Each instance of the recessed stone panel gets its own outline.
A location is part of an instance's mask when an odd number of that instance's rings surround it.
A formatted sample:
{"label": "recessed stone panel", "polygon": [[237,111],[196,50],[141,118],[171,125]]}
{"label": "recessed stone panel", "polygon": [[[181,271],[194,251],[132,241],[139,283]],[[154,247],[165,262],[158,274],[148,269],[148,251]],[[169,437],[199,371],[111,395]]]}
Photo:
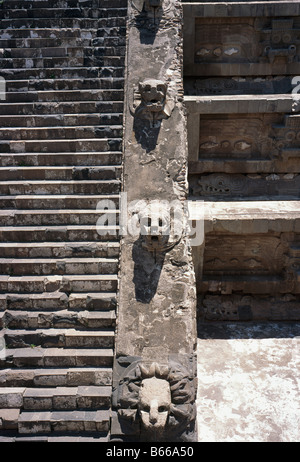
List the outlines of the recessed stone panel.
{"label": "recessed stone panel", "polygon": [[[264,173],[280,173],[284,174],[293,173],[298,173],[300,168],[300,114],[285,114],[277,112],[271,113],[222,113],[200,114],[198,126],[193,129],[198,136],[199,142],[195,149],[194,154],[190,152],[191,165],[189,170],[189,174],[202,173],[212,173],[221,172],[225,174],[230,173],[257,174]],[[259,177],[244,179],[240,176],[226,179],[231,185],[233,181],[237,186],[229,186],[230,191],[237,188],[239,194],[246,195],[249,188],[253,190],[254,195],[266,195],[270,194],[281,195],[298,195],[299,188],[295,176],[283,178],[288,181],[280,185],[263,181],[258,182]],[[195,180],[192,180],[194,194],[208,195],[204,185],[195,188]],[[220,192],[228,193],[228,187],[219,189],[212,185],[212,194],[218,196]],[[265,175],[266,179],[279,179],[279,177],[272,178]],[[242,184],[242,193],[237,183]],[[203,184],[208,184],[206,179]]]}
{"label": "recessed stone panel", "polygon": [[212,3],[205,5],[197,4],[184,7],[186,24],[185,31],[185,49],[189,51],[185,55],[185,75],[190,76],[255,76],[299,74],[300,64],[299,60],[300,42],[300,20],[290,3],[286,2],[286,9],[284,17],[279,5],[271,5],[264,11],[262,5],[252,8],[248,5],[219,5]]}
{"label": "recessed stone panel", "polygon": [[300,237],[298,233],[250,234],[243,235],[231,233],[206,234],[203,267],[203,278],[200,289],[202,293],[208,293],[216,295],[228,295],[236,293],[245,294],[282,294],[286,293],[295,294],[300,294],[299,278],[300,258]]}

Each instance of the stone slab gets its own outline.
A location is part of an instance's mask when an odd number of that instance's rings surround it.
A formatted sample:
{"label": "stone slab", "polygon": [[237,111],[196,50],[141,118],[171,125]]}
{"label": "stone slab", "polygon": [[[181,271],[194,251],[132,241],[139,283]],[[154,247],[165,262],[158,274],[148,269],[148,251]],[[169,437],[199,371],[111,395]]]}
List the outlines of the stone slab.
{"label": "stone slab", "polygon": [[300,356],[300,324],[272,323],[227,323],[222,325],[216,323],[198,325],[198,398],[197,403],[198,415],[198,442],[300,442],[299,362]]}

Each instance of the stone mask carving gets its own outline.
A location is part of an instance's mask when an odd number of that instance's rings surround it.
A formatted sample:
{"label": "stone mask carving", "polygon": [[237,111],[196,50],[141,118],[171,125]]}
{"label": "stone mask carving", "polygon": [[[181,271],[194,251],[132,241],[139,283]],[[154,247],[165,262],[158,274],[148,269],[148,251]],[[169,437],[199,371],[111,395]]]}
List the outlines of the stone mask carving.
{"label": "stone mask carving", "polygon": [[154,124],[158,121],[170,117],[172,110],[174,106],[167,96],[167,84],[161,80],[151,79],[147,79],[141,82],[140,82],[138,87],[140,104],[135,111],[135,116],[139,118],[148,120]]}
{"label": "stone mask carving", "polygon": [[180,434],[186,431],[187,428],[192,427],[196,417],[196,409],[195,405],[196,389],[194,386],[194,380],[186,369],[180,363],[164,364],[159,364],[155,362],[145,364],[138,361],[132,363],[124,373],[119,382],[119,386],[116,390],[116,405],[118,409],[118,414],[121,420],[146,435],[146,439],[153,441],[164,440],[165,436]]}
{"label": "stone mask carving", "polygon": [[170,250],[180,240],[182,233],[182,217],[180,208],[174,210],[174,218],[171,220],[171,211],[169,205],[163,203],[163,201],[156,200],[151,202],[150,204],[142,208],[139,213],[140,230],[143,241],[143,247],[147,249],[150,252],[164,252]]}
{"label": "stone mask carving", "polygon": [[166,425],[171,405],[171,395],[170,386],[167,380],[159,379],[153,376],[152,378],[144,379],[141,384],[139,395],[138,409],[145,429],[149,430],[162,431]]}
{"label": "stone mask carving", "polygon": [[139,83],[139,89],[141,96],[143,105],[151,112],[159,112],[163,110],[165,103],[166,99],[167,85],[161,80],[148,79]]}

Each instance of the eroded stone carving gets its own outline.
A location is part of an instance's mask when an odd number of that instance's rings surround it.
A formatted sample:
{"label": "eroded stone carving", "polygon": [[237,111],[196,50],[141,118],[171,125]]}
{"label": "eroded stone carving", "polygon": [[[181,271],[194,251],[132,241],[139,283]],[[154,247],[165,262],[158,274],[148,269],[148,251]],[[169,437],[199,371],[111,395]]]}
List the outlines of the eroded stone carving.
{"label": "eroded stone carving", "polygon": [[248,159],[252,157],[264,157],[268,158],[278,152],[275,139],[271,133],[271,123],[280,120],[280,116],[272,114],[270,115],[251,114],[246,116],[229,115],[224,116],[220,115],[210,115],[201,117],[200,128],[199,153],[201,158],[213,158],[217,157],[236,158],[240,159],[244,158]]}
{"label": "eroded stone carving", "polygon": [[147,120],[154,126],[158,122],[169,117],[173,109],[174,105],[168,97],[167,92],[168,85],[163,81],[154,79],[146,79],[138,84],[138,92],[135,93],[134,109],[133,109],[135,117]]}
{"label": "eroded stone carving", "polygon": [[[221,65],[225,67],[227,75],[243,75],[243,65],[252,63],[254,74],[267,75],[271,73],[274,64],[281,67],[281,73],[291,64],[299,62],[298,20],[294,18],[282,18],[242,17],[240,18],[196,18],[195,50],[194,63],[208,63],[207,68],[203,67],[202,75],[222,75]],[[236,73],[232,74],[229,64],[238,63],[242,68]],[[208,66],[214,62],[214,67]],[[207,71],[211,68],[211,72]]]}
{"label": "eroded stone carving", "polygon": [[287,158],[292,157],[297,153],[299,156],[300,146],[300,115],[290,115],[288,114],[284,116],[283,124],[277,124],[272,126],[275,141],[278,152],[283,159],[289,159]]}
{"label": "eroded stone carving", "polygon": [[[218,276],[226,274],[239,275],[240,277],[253,274],[262,276],[279,274],[285,265],[285,255],[288,251],[288,247],[282,243],[278,237],[259,235],[238,235],[232,236],[224,234],[221,238],[220,235],[215,236],[207,235],[204,256],[204,274]],[[222,238],[222,251],[220,254],[220,246],[217,245]]]}
{"label": "eroded stone carving", "polygon": [[296,46],[297,39],[295,33],[297,29],[293,29],[294,18],[290,18],[286,19],[280,18],[278,19],[273,19],[271,22],[271,31],[269,28],[263,29],[261,33],[267,42],[267,44],[264,48],[262,54],[263,57],[267,57],[271,65],[277,57],[285,58],[288,63],[290,63],[297,60],[297,44]]}
{"label": "eroded stone carving", "polygon": [[190,430],[194,424],[195,418],[195,390],[194,381],[185,367],[177,363],[168,364],[148,363],[137,362],[132,364],[125,373],[123,378],[119,384],[117,405],[119,417],[125,420],[135,428],[139,427],[139,431],[144,435],[144,439],[152,441],[159,441],[168,440],[169,436]]}

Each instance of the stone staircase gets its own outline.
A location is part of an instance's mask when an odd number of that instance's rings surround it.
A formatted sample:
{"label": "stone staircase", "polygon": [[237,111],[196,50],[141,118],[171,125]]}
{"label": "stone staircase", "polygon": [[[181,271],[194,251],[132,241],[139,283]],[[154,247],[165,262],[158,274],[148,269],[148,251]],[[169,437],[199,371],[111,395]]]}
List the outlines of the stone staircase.
{"label": "stone staircase", "polygon": [[[0,104],[0,324],[5,341],[6,355],[0,362],[0,441],[106,441],[109,437],[112,370],[118,282],[119,241],[117,225],[108,227],[106,235],[97,233],[96,224],[103,211],[97,204],[103,199],[109,199],[118,209],[122,160],[123,86],[127,0],[6,0],[0,4],[0,76],[6,80],[6,97]],[[112,208],[105,213],[115,213]]]}

